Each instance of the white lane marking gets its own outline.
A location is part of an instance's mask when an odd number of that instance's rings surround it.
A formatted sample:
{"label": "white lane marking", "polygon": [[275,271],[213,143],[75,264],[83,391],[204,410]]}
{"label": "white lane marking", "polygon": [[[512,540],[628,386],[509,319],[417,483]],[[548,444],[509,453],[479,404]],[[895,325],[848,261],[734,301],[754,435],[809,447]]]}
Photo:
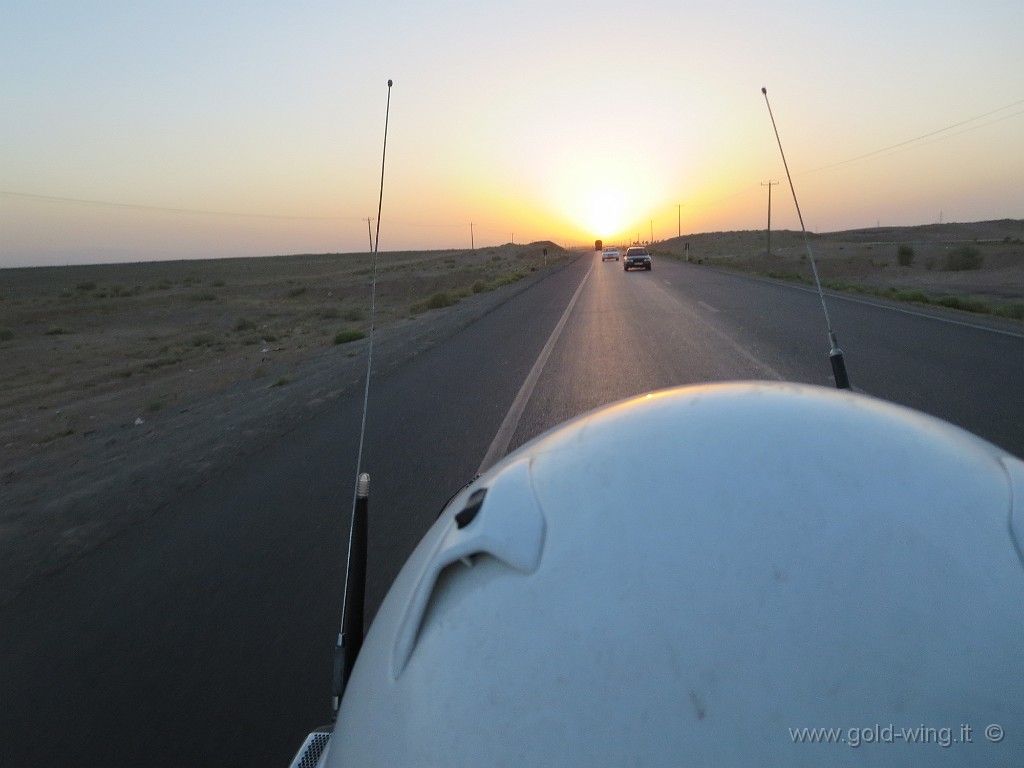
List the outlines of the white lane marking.
{"label": "white lane marking", "polygon": [[663,279],[663,283],[664,282],[668,285],[672,285],[672,284],[669,280],[665,279]]}
{"label": "white lane marking", "polygon": [[677,305],[679,311],[686,315],[694,321],[702,325],[710,332],[731,348],[756,368],[758,368],[770,378],[782,381],[787,380],[778,371],[745,348],[729,336],[714,326],[703,316],[689,308],[679,297],[652,283],[668,298]]}
{"label": "white lane marking", "polygon": [[704,302],[705,301],[698,300],[698,304],[705,309],[711,312],[715,313],[719,312],[719,310]]}
{"label": "white lane marking", "polygon": [[521,387],[514,401],[497,432],[476,473],[481,474],[506,455],[512,438],[543,369],[593,268],[593,262],[575,292]]}

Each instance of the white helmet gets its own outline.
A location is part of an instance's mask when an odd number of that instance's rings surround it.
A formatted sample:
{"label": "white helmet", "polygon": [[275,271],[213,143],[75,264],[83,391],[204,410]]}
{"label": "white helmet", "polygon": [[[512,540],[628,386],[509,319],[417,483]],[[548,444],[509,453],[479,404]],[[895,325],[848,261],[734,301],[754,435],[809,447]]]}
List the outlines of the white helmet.
{"label": "white helmet", "polygon": [[366,637],[321,764],[332,766],[579,766],[1024,765],[1024,464],[984,441],[933,418],[861,395],[790,384],[734,384],[669,390],[625,401],[571,421],[522,447],[471,484],[451,502],[400,572]]}

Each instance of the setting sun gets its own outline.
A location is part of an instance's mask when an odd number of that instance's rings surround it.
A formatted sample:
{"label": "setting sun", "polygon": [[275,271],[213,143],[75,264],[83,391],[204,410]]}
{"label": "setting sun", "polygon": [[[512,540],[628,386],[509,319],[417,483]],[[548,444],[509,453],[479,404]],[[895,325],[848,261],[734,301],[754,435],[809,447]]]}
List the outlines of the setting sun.
{"label": "setting sun", "polygon": [[610,182],[603,182],[594,186],[586,193],[584,209],[581,213],[590,232],[596,237],[607,238],[622,231],[627,223],[625,215],[626,203],[624,191]]}
{"label": "setting sun", "polygon": [[608,240],[624,237],[640,222],[646,223],[652,211],[660,206],[666,193],[661,187],[660,180],[648,172],[655,162],[644,156],[641,149],[631,147],[614,157],[609,149],[580,151],[572,155],[556,158],[549,168],[547,184],[549,202],[574,226],[581,237]]}

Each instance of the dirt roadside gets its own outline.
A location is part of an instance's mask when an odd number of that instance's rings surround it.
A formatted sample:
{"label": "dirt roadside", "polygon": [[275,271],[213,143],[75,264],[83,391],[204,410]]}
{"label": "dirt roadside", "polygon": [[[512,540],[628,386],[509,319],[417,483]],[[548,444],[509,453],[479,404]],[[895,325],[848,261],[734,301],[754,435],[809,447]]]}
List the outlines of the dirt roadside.
{"label": "dirt roadside", "polygon": [[[368,329],[371,255],[357,254],[94,266],[0,271],[0,442],[4,454],[0,485],[0,605],[10,601],[36,579],[63,568],[131,524],[156,514],[172,499],[202,484],[231,464],[319,413],[328,403],[364,384],[367,338],[355,338]],[[380,375],[457,332],[574,258],[549,242],[484,250],[379,254],[374,373]]]}
{"label": "dirt roadside", "polygon": [[771,232],[771,251],[769,255],[766,231],[753,231],[702,234],[673,239],[652,246],[652,253],[715,267],[810,283],[814,280],[806,246],[810,246],[825,288],[873,294],[896,299],[1024,320],[1024,220],[1000,220],[987,222],[878,228],[823,234],[809,234],[806,244],[801,232],[783,231]]}

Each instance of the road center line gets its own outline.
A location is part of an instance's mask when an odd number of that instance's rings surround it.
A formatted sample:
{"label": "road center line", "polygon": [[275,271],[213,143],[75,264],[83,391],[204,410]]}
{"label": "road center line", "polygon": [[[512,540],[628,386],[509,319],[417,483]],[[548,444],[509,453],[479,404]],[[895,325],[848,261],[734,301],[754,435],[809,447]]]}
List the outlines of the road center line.
{"label": "road center line", "polygon": [[507,453],[509,445],[536,384],[550,355],[593,268],[592,264],[575,292],[521,387],[483,459],[476,474],[481,474],[492,466]]}
{"label": "road center line", "polygon": [[[687,306],[677,295],[670,293],[665,289],[655,283],[651,283],[674,303],[679,311],[706,328],[708,332],[714,335],[770,378],[781,381],[787,380],[780,373],[767,363],[763,361],[728,335],[713,325],[709,319]],[[698,301],[699,305],[704,303]]]}

